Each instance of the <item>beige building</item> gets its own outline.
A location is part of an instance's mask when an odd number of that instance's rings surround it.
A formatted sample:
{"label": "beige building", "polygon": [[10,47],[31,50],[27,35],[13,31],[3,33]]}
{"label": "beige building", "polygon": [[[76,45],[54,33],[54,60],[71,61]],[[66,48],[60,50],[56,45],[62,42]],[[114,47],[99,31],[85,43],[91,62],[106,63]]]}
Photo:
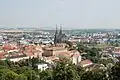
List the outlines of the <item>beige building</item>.
{"label": "beige building", "polygon": [[67,49],[65,48],[66,44],[60,43],[62,44],[57,44],[56,46],[52,46],[43,48],[44,51],[42,55],[43,56],[47,57],[52,56],[56,56],[56,53],[65,52],[67,52]]}

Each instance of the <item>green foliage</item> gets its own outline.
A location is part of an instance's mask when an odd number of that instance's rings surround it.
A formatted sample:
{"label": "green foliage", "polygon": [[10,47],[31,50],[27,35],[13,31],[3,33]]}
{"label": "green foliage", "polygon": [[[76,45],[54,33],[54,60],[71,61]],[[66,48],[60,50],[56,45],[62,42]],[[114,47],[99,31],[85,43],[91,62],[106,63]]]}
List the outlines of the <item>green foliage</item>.
{"label": "green foliage", "polygon": [[78,75],[76,66],[70,63],[65,61],[66,62],[59,62],[57,65],[55,70],[54,71],[55,76],[54,79],[57,80],[55,79],[60,80],[75,80],[79,79],[79,76]]}
{"label": "green foliage", "polygon": [[23,67],[19,67],[19,68],[13,70],[17,73],[20,74],[21,74],[26,72],[32,70],[30,67],[24,66]]}
{"label": "green foliage", "polygon": [[110,75],[111,79],[112,80],[119,80],[120,78],[120,62],[119,62],[117,63],[116,64],[116,65],[112,67],[112,71],[111,69],[112,72],[110,73],[111,77]]}
{"label": "green foliage", "polygon": [[27,77],[21,74],[17,76],[14,80],[27,80]]}
{"label": "green foliage", "polygon": [[9,69],[5,69],[3,66],[3,70],[1,67],[0,72],[0,80],[5,80],[6,78],[6,73],[10,71]]}
{"label": "green foliage", "polygon": [[15,64],[7,59],[5,61],[9,67],[13,67],[14,65]]}
{"label": "green foliage", "polygon": [[78,43],[77,46],[78,51],[81,52],[85,52],[89,49],[81,43]]}
{"label": "green foliage", "polygon": [[70,49],[72,46],[73,46],[71,42],[67,41],[66,42],[66,43]]}
{"label": "green foliage", "polygon": [[114,64],[114,61],[110,58],[106,59],[107,60],[103,59],[101,59],[100,58],[99,63],[104,65],[106,66],[109,62],[110,63]]}
{"label": "green foliage", "polygon": [[6,80],[13,80],[19,75],[13,72],[14,71],[10,71],[6,73]]}
{"label": "green foliage", "polygon": [[113,41],[111,41],[110,44],[112,46],[119,47],[119,41],[117,40]]}
{"label": "green foliage", "polygon": [[54,80],[54,77],[53,70],[46,70],[39,73],[40,80]]}
{"label": "green foliage", "polygon": [[[97,68],[93,66],[91,69],[91,67],[83,68],[79,66],[72,64],[68,59],[64,58],[60,58],[60,61],[58,62],[56,62],[56,64],[53,69],[46,69],[46,70],[41,72],[40,70],[35,71],[37,70],[34,67],[35,64],[39,62],[41,62],[41,60],[35,58],[18,62],[17,63],[13,63],[8,60],[6,61],[0,61],[1,65],[0,66],[0,80],[119,80],[120,74],[120,62],[117,63],[113,66],[109,67],[108,63],[113,63],[112,59],[103,60],[98,58],[102,55],[99,54],[99,49],[95,48],[91,48],[91,49],[87,47],[87,49],[82,50],[88,53],[83,56],[85,56],[89,59],[93,60],[95,62],[99,62],[97,63],[106,65],[103,67],[106,69],[100,69],[102,68],[98,67]],[[31,64],[32,66],[28,65]],[[99,61],[96,60],[100,59],[99,60]]]}
{"label": "green foliage", "polygon": [[86,46],[81,43],[78,43],[77,47],[79,52],[81,53],[85,53],[83,52],[88,53],[81,56],[83,56],[87,59],[89,59],[93,61],[94,63],[98,63],[99,59],[101,58],[101,54],[100,53],[101,49],[97,48],[94,47],[90,48]]}
{"label": "green foliage", "polygon": [[0,60],[0,65],[8,67],[8,63],[7,65],[6,61],[2,60]]}
{"label": "green foliage", "polygon": [[106,75],[104,71],[100,71],[96,70],[97,71],[88,71],[82,74],[81,79],[82,80],[107,80],[107,79]]}
{"label": "green foliage", "polygon": [[27,78],[27,80],[38,80],[39,79],[35,71],[33,70],[29,70],[23,73],[23,76],[24,74]]}

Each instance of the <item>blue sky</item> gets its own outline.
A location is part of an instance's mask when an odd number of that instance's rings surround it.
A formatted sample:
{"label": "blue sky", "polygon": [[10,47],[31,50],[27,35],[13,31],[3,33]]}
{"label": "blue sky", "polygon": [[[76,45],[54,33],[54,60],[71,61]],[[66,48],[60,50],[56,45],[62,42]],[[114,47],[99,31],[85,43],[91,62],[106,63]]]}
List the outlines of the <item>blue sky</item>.
{"label": "blue sky", "polygon": [[0,27],[21,27],[19,26],[28,27],[47,28],[55,28],[55,25],[58,24],[63,24],[63,28],[71,29],[76,28],[76,29],[79,28],[79,29],[84,28],[120,28],[120,0],[0,0]]}

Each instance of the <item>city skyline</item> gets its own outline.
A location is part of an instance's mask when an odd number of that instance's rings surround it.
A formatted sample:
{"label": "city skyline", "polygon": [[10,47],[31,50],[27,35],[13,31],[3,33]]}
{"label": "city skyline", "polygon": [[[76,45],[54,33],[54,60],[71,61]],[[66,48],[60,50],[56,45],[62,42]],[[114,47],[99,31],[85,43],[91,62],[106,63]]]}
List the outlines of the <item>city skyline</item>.
{"label": "city skyline", "polygon": [[96,0],[73,0],[35,0],[37,1],[31,0],[21,0],[17,1],[13,0],[1,0],[0,3],[0,28],[3,27],[14,27],[12,28],[19,27],[25,27],[30,28],[28,27],[43,28],[54,29],[57,23],[58,25],[63,23],[63,29],[89,29],[94,28],[99,29],[114,28],[120,28],[120,18],[119,13],[120,15],[120,10],[119,0]]}

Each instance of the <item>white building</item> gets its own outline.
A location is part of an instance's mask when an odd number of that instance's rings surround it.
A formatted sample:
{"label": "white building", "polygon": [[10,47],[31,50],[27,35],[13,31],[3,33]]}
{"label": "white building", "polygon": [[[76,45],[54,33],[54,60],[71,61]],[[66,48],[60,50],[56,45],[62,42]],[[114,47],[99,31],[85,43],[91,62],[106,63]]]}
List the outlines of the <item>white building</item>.
{"label": "white building", "polygon": [[43,71],[48,68],[49,68],[48,65],[48,64],[43,63],[41,64],[36,64],[38,69],[41,69],[39,70]]}
{"label": "white building", "polygon": [[81,62],[81,56],[79,52],[77,50],[76,53],[75,51],[71,57],[72,59],[72,63],[77,65],[78,64]]}
{"label": "white building", "polygon": [[30,58],[27,56],[26,57],[22,57],[10,58],[9,60],[13,62],[17,62],[21,60],[25,60]]}

